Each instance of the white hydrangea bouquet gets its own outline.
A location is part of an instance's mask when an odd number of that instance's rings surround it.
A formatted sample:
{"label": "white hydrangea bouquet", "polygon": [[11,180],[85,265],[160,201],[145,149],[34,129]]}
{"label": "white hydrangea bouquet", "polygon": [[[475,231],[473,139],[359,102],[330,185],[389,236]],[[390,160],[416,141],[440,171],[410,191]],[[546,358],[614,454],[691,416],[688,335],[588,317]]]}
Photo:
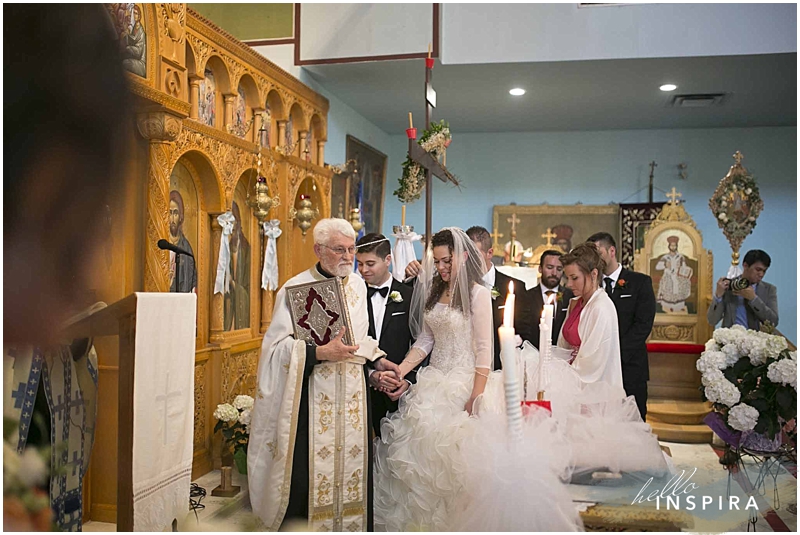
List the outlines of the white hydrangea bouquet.
{"label": "white hydrangea bouquet", "polygon": [[238,470],[242,474],[247,474],[247,451],[249,439],[249,428],[254,401],[252,397],[247,395],[237,395],[232,404],[227,403],[219,404],[214,412],[214,416],[218,421],[214,429],[215,433],[221,430],[226,446],[232,450],[233,458]]}
{"label": "white hydrangea bouquet", "polygon": [[780,446],[780,433],[785,424],[797,418],[797,351],[790,351],[785,337],[747,329],[738,325],[730,328],[721,328],[714,331],[713,338],[706,343],[705,349],[696,365],[702,376],[703,391],[705,398],[713,403],[717,418],[733,431],[726,441],[732,441],[757,449]]}

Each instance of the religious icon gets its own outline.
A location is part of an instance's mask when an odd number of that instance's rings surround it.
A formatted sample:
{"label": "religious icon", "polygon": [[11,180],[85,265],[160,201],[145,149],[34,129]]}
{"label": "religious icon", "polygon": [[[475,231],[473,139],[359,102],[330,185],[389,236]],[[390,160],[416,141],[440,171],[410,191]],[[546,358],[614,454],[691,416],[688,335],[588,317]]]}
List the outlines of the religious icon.
{"label": "religious icon", "polygon": [[212,69],[206,68],[204,74],[204,78],[200,83],[198,110],[199,121],[210,126],[214,126],[215,122],[216,106],[216,86],[215,79]]}
{"label": "religious icon", "polygon": [[664,233],[654,242],[653,255],[651,259],[651,273],[653,277],[653,284],[656,289],[656,297],[658,312],[669,314],[696,314],[696,283],[697,261],[691,257],[692,253],[690,238],[679,230],[673,230]]}
{"label": "religious icon", "polygon": [[238,95],[236,99],[236,102],[234,118],[234,125],[233,132],[239,137],[244,137],[247,132],[246,128],[246,98],[244,88],[240,85],[238,89]]}
{"label": "religious icon", "polygon": [[[348,205],[345,210],[361,207],[361,219],[364,224],[364,232],[381,232],[381,228],[383,213],[383,204],[386,178],[387,156],[368,145],[349,135],[346,139],[346,161],[354,160],[356,172],[350,177]],[[359,200],[359,183],[361,183],[361,197]]]}
{"label": "religious icon", "polygon": [[556,234],[554,244],[565,253],[568,253],[572,248],[572,239],[574,231],[572,226],[565,224],[559,224],[552,228],[552,232]]}
{"label": "religious icon", "polygon": [[225,291],[223,316],[225,330],[234,330],[250,328],[250,291],[251,247],[247,235],[250,228],[250,213],[245,202],[246,196],[246,181],[241,179],[235,191],[232,212],[235,219],[233,232],[230,238],[230,282]]}
{"label": "religious icon", "polygon": [[261,128],[261,147],[270,147],[270,135],[271,131],[272,121],[271,109],[268,100],[265,103],[265,108],[263,114],[263,122]]}
{"label": "religious icon", "polygon": [[107,5],[119,38],[119,45],[123,68],[127,71],[142,77],[146,77],[146,34],[144,26],[142,8],[140,4],[124,3],[115,3]]}
{"label": "religious icon", "polygon": [[[170,243],[194,255],[194,250],[190,238],[196,240],[197,234],[197,212],[196,205],[197,194],[189,169],[179,161],[173,170],[170,179],[171,188],[168,207],[169,239]],[[197,286],[197,271],[194,257],[181,254],[179,259],[175,252],[169,251],[170,259],[169,276],[171,292],[196,292]]]}
{"label": "religious icon", "polygon": [[286,147],[292,147],[294,142],[293,133],[293,119],[290,114],[285,126],[285,138],[284,142]]}

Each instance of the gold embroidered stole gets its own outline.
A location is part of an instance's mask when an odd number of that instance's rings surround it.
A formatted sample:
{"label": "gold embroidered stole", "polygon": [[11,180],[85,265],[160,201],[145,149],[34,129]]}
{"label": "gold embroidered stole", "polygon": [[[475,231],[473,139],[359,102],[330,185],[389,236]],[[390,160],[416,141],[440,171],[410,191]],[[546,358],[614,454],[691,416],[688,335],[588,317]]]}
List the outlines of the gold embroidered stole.
{"label": "gold embroidered stole", "polygon": [[366,389],[363,366],[351,363],[327,363],[316,365],[309,381],[309,529],[315,531],[367,531],[367,502],[371,489],[367,489],[368,473],[369,422],[367,422]]}

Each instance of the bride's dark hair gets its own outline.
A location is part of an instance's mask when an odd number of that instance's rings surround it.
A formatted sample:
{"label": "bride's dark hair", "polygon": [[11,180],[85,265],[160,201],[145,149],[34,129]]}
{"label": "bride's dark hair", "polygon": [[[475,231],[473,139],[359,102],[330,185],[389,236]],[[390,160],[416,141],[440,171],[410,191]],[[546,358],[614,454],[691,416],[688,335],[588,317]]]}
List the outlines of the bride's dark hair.
{"label": "bride's dark hair", "polygon": [[[477,249],[471,240],[466,237],[466,254],[474,257],[471,259],[455,258],[455,242],[452,231],[448,229],[442,229],[431,238],[431,251],[436,247],[447,246],[452,258],[451,276],[454,290],[451,297],[451,305],[466,315],[469,311],[470,303],[463,303],[462,295],[471,296],[472,284],[482,284],[484,272],[482,260]],[[425,310],[432,310],[447,288],[449,283],[443,281],[437,270],[434,269],[430,292],[425,305]],[[457,291],[463,281],[459,281],[458,274],[459,270],[455,267],[462,262],[466,268],[466,292]]]}

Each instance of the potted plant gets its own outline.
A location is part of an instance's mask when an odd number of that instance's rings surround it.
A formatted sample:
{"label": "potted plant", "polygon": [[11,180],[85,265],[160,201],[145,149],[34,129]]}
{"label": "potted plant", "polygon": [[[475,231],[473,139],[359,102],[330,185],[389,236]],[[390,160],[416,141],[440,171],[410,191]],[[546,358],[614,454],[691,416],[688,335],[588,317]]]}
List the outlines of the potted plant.
{"label": "potted plant", "polygon": [[251,414],[254,402],[253,397],[246,395],[237,395],[232,404],[230,403],[219,404],[214,412],[214,417],[218,419],[213,432],[222,431],[225,447],[232,452],[234,462],[240,474],[247,475],[247,451],[249,439],[249,429]]}

